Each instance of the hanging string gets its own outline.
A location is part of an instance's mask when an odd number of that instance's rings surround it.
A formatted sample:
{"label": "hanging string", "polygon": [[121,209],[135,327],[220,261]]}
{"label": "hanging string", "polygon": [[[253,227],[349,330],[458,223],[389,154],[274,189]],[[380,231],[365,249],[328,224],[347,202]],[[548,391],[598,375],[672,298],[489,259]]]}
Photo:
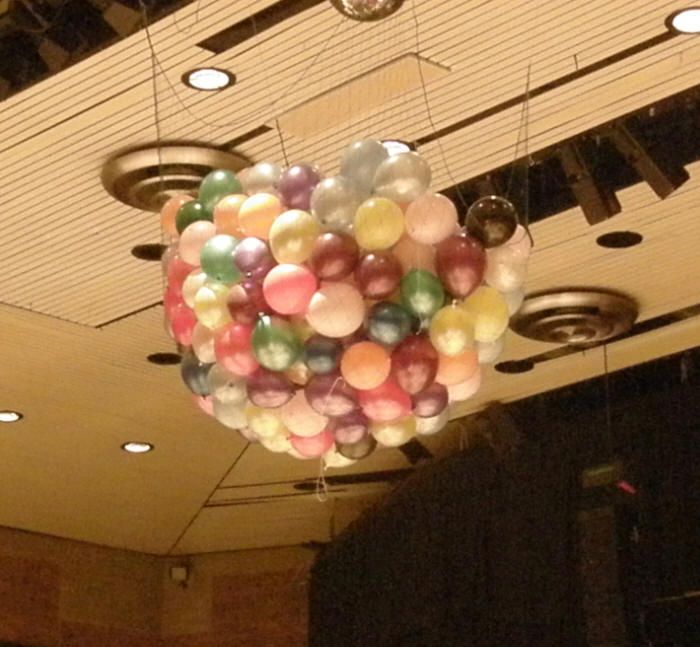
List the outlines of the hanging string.
{"label": "hanging string", "polygon": [[324,462],[322,457],[319,462],[319,474],[315,486],[315,497],[319,502],[324,503],[328,500],[328,489],[324,471]]}
{"label": "hanging string", "polygon": [[201,0],[198,0],[196,5],[194,22],[188,27],[184,29],[180,28],[179,22],[177,18],[177,11],[173,12],[173,23],[180,34],[189,34],[193,27],[197,26],[199,22],[200,18]]}

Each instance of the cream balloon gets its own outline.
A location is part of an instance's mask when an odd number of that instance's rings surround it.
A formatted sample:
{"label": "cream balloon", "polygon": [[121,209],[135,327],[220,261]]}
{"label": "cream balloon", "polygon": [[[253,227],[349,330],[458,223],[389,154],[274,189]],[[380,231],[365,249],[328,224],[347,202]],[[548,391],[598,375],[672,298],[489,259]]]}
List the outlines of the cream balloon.
{"label": "cream balloon", "polygon": [[478,368],[471,377],[464,381],[454,385],[447,385],[448,394],[450,403],[455,402],[460,402],[468,399],[478,392],[481,384],[481,372]]}
{"label": "cream balloon", "polygon": [[213,415],[219,422],[228,428],[238,430],[246,427],[247,421],[244,404],[237,404],[225,403],[213,398]]}
{"label": "cream balloon", "polygon": [[283,405],[278,409],[282,422],[289,431],[298,436],[309,437],[314,436],[322,432],[328,423],[328,418],[317,413],[308,402],[304,394],[304,390],[298,390],[290,401]]}
{"label": "cream balloon", "polygon": [[332,468],[344,468],[355,464],[357,461],[348,458],[339,453],[334,446],[324,454],[322,458],[325,469]]}
{"label": "cream balloon", "polygon": [[227,307],[226,302],[230,287],[220,283],[211,282],[204,285],[198,290],[195,296],[194,309],[196,315],[199,322],[205,326],[213,330],[218,328],[231,321],[231,316]]}
{"label": "cream balloon", "polygon": [[416,418],[412,416],[409,416],[386,422],[372,422],[370,425],[370,431],[376,440],[382,445],[386,447],[398,447],[409,441],[416,433]]}
{"label": "cream balloon", "polygon": [[449,423],[449,409],[445,408],[441,413],[435,416],[427,418],[416,417],[416,433],[419,435],[432,435],[442,430]]}
{"label": "cream balloon", "polygon": [[365,313],[365,305],[361,294],[354,286],[343,282],[323,282],[320,287],[314,294],[309,303],[306,316],[308,322],[316,332],[327,337],[337,338],[350,335],[363,325]]}
{"label": "cream balloon", "polygon": [[247,398],[247,383],[245,379],[231,373],[218,363],[211,367],[207,377],[209,392],[214,399],[226,404],[244,404]]}
{"label": "cream balloon", "polygon": [[211,329],[198,322],[194,327],[192,335],[192,348],[197,358],[204,363],[214,363],[216,359],[214,348],[214,335]]}
{"label": "cream balloon", "polygon": [[200,253],[205,243],[211,238],[216,235],[216,227],[213,222],[205,220],[200,220],[192,223],[185,228],[182,233],[178,245],[179,255],[182,260],[191,265],[196,266],[200,265]]}
{"label": "cream balloon", "polygon": [[305,211],[299,210],[289,210],[279,215],[272,224],[269,231],[270,246],[275,259],[279,263],[301,264],[310,257],[314,243],[320,232],[320,226],[315,217]]}
{"label": "cream balloon", "polygon": [[407,234],[416,242],[427,245],[435,245],[451,235],[458,223],[458,215],[454,204],[450,199],[440,194],[426,192],[410,203],[405,213],[405,224]]}

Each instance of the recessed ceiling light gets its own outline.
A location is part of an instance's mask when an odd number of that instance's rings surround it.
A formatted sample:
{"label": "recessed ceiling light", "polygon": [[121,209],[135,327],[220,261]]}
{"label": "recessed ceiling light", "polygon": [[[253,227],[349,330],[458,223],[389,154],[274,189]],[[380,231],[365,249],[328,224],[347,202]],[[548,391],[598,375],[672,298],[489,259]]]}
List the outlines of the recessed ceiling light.
{"label": "recessed ceiling light", "polygon": [[181,357],[179,354],[171,352],[157,352],[148,355],[147,360],[151,363],[158,365],[176,365],[181,363]]}
{"label": "recessed ceiling light", "polygon": [[677,33],[686,34],[696,34],[700,33],[700,7],[690,7],[676,11],[666,19],[666,24],[669,29]]}
{"label": "recessed ceiling light", "polygon": [[150,443],[138,441],[131,441],[125,443],[121,445],[121,449],[129,453],[136,454],[140,454],[147,453],[153,450],[154,446]]}
{"label": "recessed ceiling light", "polygon": [[411,152],[415,148],[406,142],[399,140],[383,140],[382,143],[390,155],[395,155],[400,153]]}
{"label": "recessed ceiling light", "polygon": [[515,374],[528,372],[534,369],[534,362],[529,359],[524,359],[522,360],[511,360],[498,363],[493,367],[496,371],[507,374]]}
{"label": "recessed ceiling light", "polygon": [[11,423],[16,422],[22,419],[24,415],[19,412],[11,410],[2,410],[0,413],[0,422],[5,423]]}
{"label": "recessed ceiling light", "polygon": [[131,255],[140,260],[151,261],[160,261],[163,254],[167,248],[165,244],[154,243],[156,244],[142,244],[134,246],[131,251]]}
{"label": "recessed ceiling light", "polygon": [[623,249],[638,245],[642,242],[643,236],[637,232],[629,231],[614,231],[601,235],[596,239],[596,243],[601,247],[613,249]]}
{"label": "recessed ceiling light", "polygon": [[182,80],[184,84],[196,90],[209,91],[217,91],[233,85],[236,81],[235,75],[225,70],[218,68],[199,68],[189,71],[182,75]]}

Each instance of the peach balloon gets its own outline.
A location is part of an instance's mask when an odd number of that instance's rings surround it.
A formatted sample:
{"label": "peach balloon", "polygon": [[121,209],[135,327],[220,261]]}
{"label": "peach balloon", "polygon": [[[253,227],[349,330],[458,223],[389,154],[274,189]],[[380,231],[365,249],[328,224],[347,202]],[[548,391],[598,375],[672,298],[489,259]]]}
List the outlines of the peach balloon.
{"label": "peach balloon", "polygon": [[386,381],[391,371],[391,359],[389,354],[381,345],[367,341],[363,341],[354,344],[347,348],[343,354],[340,366],[341,373],[348,384],[355,388],[366,390],[376,388]]}
{"label": "peach balloon", "polygon": [[200,253],[205,243],[216,234],[216,228],[214,223],[204,220],[194,222],[186,227],[182,233],[179,242],[179,255],[182,260],[193,266],[200,266]]}
{"label": "peach balloon", "polygon": [[478,368],[471,377],[464,381],[453,385],[447,385],[449,400],[450,403],[463,401],[473,396],[479,390],[481,383],[481,370]]}
{"label": "peach balloon", "polygon": [[388,421],[410,415],[412,407],[411,397],[390,377],[381,385],[373,389],[358,391],[358,400],[363,413],[372,421]]}
{"label": "peach balloon", "polygon": [[457,210],[450,199],[442,195],[428,192],[420,196],[407,207],[405,214],[405,224],[408,235],[417,242],[427,245],[437,244],[452,234],[458,221]]}
{"label": "peach balloon", "polygon": [[316,458],[321,456],[331,449],[334,443],[333,435],[329,431],[325,430],[320,433],[313,436],[301,436],[294,434],[290,436],[290,441],[294,450],[303,458]]}
{"label": "peach balloon", "polygon": [[214,345],[214,332],[209,328],[198,322],[194,327],[192,335],[192,340],[191,345],[196,356],[202,363],[212,363],[216,361]]}
{"label": "peach balloon", "polygon": [[178,211],[182,205],[194,199],[191,195],[181,194],[172,197],[164,204],[160,212],[161,226],[164,232],[171,238],[178,238],[178,233],[176,226],[176,216]]}
{"label": "peach balloon", "polygon": [[317,288],[317,279],[310,270],[303,266],[292,264],[282,264],[276,266],[269,271],[263,282],[263,295],[268,305],[279,314],[288,315],[300,314],[305,312]]}
{"label": "peach balloon", "polygon": [[435,257],[435,251],[433,247],[419,243],[414,240],[405,234],[392,249],[393,254],[400,262],[404,275],[413,269],[423,269],[436,274]]}
{"label": "peach balloon", "polygon": [[307,322],[320,334],[328,337],[337,338],[348,336],[363,325],[365,314],[365,305],[361,294],[355,287],[343,282],[323,282],[319,290],[312,296],[307,309]]}
{"label": "peach balloon", "polygon": [[247,196],[242,194],[233,194],[223,197],[215,206],[213,212],[213,220],[218,234],[228,234],[236,237],[240,237],[242,233],[239,227],[238,216],[242,204],[247,200]]}
{"label": "peach balloon", "polygon": [[317,435],[323,431],[328,423],[328,418],[317,413],[308,402],[303,390],[299,390],[295,394],[288,402],[278,409],[282,422],[290,432],[298,436],[308,437]]}
{"label": "peach balloon", "polygon": [[445,355],[439,354],[438,359],[438,369],[435,381],[446,386],[456,385],[470,378],[478,370],[478,353],[473,349],[469,349],[456,356],[449,357]]}
{"label": "peach balloon", "polygon": [[259,193],[247,198],[240,207],[238,214],[238,225],[242,233],[246,236],[251,236],[260,238],[264,240],[268,239],[271,226],[274,221],[283,211],[283,206],[280,200],[277,196],[267,193]]}

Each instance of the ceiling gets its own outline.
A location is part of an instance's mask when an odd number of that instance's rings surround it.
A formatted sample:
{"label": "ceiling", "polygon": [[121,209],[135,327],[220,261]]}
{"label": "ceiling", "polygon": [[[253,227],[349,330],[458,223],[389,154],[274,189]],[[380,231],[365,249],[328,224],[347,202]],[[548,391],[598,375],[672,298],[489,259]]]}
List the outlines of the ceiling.
{"label": "ceiling", "polygon": [[[153,24],[149,32],[157,58],[155,104],[151,53],[143,30],[0,103],[0,175],[3,179],[3,270],[0,285],[0,349],[5,359],[0,376],[0,407],[24,411],[24,421],[0,429],[0,525],[158,554],[201,552],[325,540],[380,496],[385,487],[367,484],[332,490],[325,504],[293,488],[294,482],[318,477],[319,463],[272,454],[243,440],[197,410],[180,382],[177,368],[147,363],[148,353],[172,350],[162,324],[160,269],[130,256],[133,245],[160,241],[158,217],[123,206],[105,193],[100,182],[100,167],[114,152],[156,141],[155,111],[162,140],[197,141],[222,146],[237,140],[236,150],[253,160],[285,160],[279,133],[268,129],[279,115],[293,114],[296,134],[281,132],[288,159],[316,162],[330,175],[345,144],[364,136],[418,140],[473,115],[484,115],[418,149],[433,165],[435,186],[443,188],[513,161],[521,135],[522,104],[508,100],[523,95],[530,67],[530,88],[552,88],[531,95],[527,130],[529,150],[538,150],[696,85],[700,66],[700,38],[680,36],[662,39],[665,18],[679,2],[618,0],[475,1],[409,0],[395,17],[372,25],[347,21],[323,2],[216,55],[196,44],[274,3],[269,0],[203,0]],[[642,322],[700,303],[700,218],[700,163],[688,167],[691,179],[663,202],[643,183],[620,191],[621,215],[589,227],[579,207],[535,223],[529,291],[562,286],[593,286],[622,290],[639,302]],[[509,376],[487,369],[481,393],[452,412],[456,418],[494,401],[510,401],[598,375],[605,366],[600,347],[539,363],[533,372]],[[380,105],[363,111],[360,92],[347,91],[346,115],[325,115],[302,108],[308,101],[408,53],[417,54],[449,72],[433,76],[425,88],[409,84]],[[612,371],[700,344],[699,320],[691,317],[608,345],[608,366]],[[198,93],[179,83],[182,72],[206,62],[235,72],[238,85],[221,93]],[[603,249],[594,243],[599,234],[625,228],[643,234],[643,244],[626,250]],[[410,467],[398,450],[381,450],[348,473]],[[504,359],[524,359],[554,348],[510,334]],[[438,456],[454,451],[460,443],[459,424],[425,443]],[[147,456],[128,456],[118,446],[130,439],[152,441],[157,449]]]}

